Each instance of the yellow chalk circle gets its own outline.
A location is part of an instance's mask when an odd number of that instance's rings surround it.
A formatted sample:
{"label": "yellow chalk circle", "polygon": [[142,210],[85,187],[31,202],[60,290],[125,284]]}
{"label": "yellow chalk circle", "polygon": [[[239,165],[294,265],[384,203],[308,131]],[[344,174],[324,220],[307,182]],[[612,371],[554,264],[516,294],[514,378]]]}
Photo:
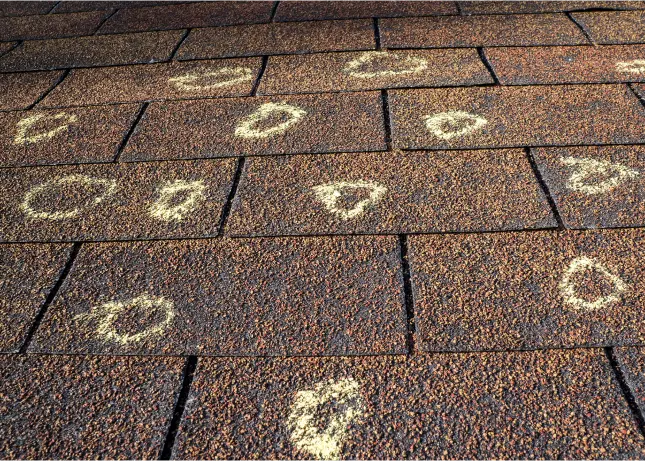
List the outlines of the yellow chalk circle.
{"label": "yellow chalk circle", "polygon": [[81,214],[82,208],[79,207],[64,211],[45,212],[34,209],[32,202],[36,199],[38,195],[56,188],[74,184],[86,188],[98,186],[103,188],[103,192],[95,197],[92,201],[92,205],[99,204],[108,197],[114,194],[117,188],[116,180],[96,178],[84,175],[69,175],[34,186],[26,193],[20,207],[25,214],[34,219],[42,219],[57,220],[73,218]]}
{"label": "yellow chalk circle", "polygon": [[635,74],[645,74],[645,60],[638,59],[630,61],[622,62],[617,62],[615,66],[616,70],[620,72],[625,72]]}
{"label": "yellow chalk circle", "polygon": [[[264,138],[283,133],[292,126],[298,123],[307,113],[303,109],[281,102],[283,103],[266,103],[260,106],[257,111],[243,119],[239,125],[235,128],[235,135],[244,138]],[[275,126],[258,130],[255,126],[259,123],[279,114],[284,114],[289,118]]]}
{"label": "yellow chalk circle", "polygon": [[[354,218],[363,214],[366,209],[380,201],[387,190],[387,188],[376,183],[361,180],[356,182],[339,182],[319,185],[312,188],[317,198],[324,204],[328,211],[337,215],[344,220],[348,220]],[[360,201],[351,209],[343,209],[338,207],[338,201],[342,196],[345,189],[355,190],[358,189],[365,189],[369,190],[369,197]]]}
{"label": "yellow chalk circle", "polygon": [[[17,133],[12,144],[16,145],[34,143],[52,138],[58,134],[68,129],[70,124],[77,121],[77,116],[72,114],[63,112],[53,115],[37,114],[27,117],[19,121],[17,125]],[[36,123],[42,122],[48,120],[62,120],[61,124],[55,128],[48,131],[35,134],[28,135],[28,131],[30,131]]]}
{"label": "yellow chalk circle", "polygon": [[425,117],[425,125],[430,132],[439,138],[445,140],[449,140],[453,138],[463,136],[473,132],[481,128],[488,123],[486,119],[480,116],[463,111],[451,111],[430,115]]}
{"label": "yellow chalk circle", "polygon": [[[560,157],[560,162],[565,165],[576,169],[569,178],[566,187],[572,190],[590,195],[600,194],[608,192],[625,182],[637,178],[640,174],[638,171],[617,163],[592,159],[569,157]],[[603,177],[607,179],[597,180]]]}
{"label": "yellow chalk circle", "polygon": [[[169,82],[173,84],[179,89],[187,91],[216,89],[231,86],[253,80],[254,77],[253,72],[250,68],[242,67],[226,67],[211,71],[200,71],[191,73],[181,76],[169,78]],[[200,81],[210,82],[212,83],[199,84]]]}
{"label": "yellow chalk circle", "polygon": [[[560,291],[565,303],[571,305],[574,309],[590,311],[598,310],[619,301],[621,296],[628,288],[626,283],[622,281],[619,277],[613,274],[602,264],[588,257],[585,256],[574,259],[565,271],[559,286]],[[594,270],[601,274],[608,281],[613,285],[614,289],[612,293],[608,295],[600,297],[593,301],[588,301],[577,296],[575,284],[572,280],[573,276],[589,270]]]}
{"label": "yellow chalk circle", "polygon": [[[182,221],[186,215],[192,212],[197,208],[199,203],[204,200],[204,192],[206,187],[201,180],[197,181],[176,180],[169,181],[159,188],[159,197],[149,208],[149,212],[152,217],[166,222],[175,221]],[[186,194],[185,198],[179,203],[173,204],[174,199],[183,195],[181,194]]]}
{"label": "yellow chalk circle", "polygon": [[[348,74],[353,77],[366,79],[382,77],[393,77],[402,75],[415,74],[425,71],[428,67],[428,61],[422,58],[411,56],[406,56],[402,57],[390,52],[382,51],[374,51],[372,52],[366,52],[362,54],[356,59],[349,61],[344,68],[343,72]],[[368,66],[378,59],[389,59],[396,63],[399,62],[407,67],[399,70],[363,71],[359,70]]]}
{"label": "yellow chalk circle", "polygon": [[[350,378],[317,383],[313,389],[300,391],[296,394],[287,423],[291,433],[291,440],[294,445],[317,459],[338,459],[344,442],[347,436],[348,426],[363,414],[363,400],[359,390],[359,383]],[[316,417],[320,406],[334,404],[338,406],[338,411],[331,412],[331,416],[320,422],[321,417]],[[326,421],[326,427],[320,426]]]}
{"label": "yellow chalk circle", "polygon": [[[139,342],[148,337],[159,335],[172,323],[175,315],[173,302],[163,297],[151,296],[145,293],[140,296],[123,302],[109,302],[94,308],[88,313],[78,315],[73,319],[85,322],[97,321],[96,335],[104,341],[116,343],[122,345]],[[148,315],[160,315],[163,319],[154,325],[136,333],[120,333],[114,325],[119,316],[135,310],[143,311]]]}

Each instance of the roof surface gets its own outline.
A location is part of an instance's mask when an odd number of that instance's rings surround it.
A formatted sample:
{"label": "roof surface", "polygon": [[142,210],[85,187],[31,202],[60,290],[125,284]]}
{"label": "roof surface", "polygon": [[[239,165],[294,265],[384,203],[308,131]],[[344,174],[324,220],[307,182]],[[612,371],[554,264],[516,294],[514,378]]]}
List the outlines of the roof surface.
{"label": "roof surface", "polygon": [[645,284],[645,1],[463,2],[0,2],[0,357],[0,458],[310,458],[644,458],[645,452]]}

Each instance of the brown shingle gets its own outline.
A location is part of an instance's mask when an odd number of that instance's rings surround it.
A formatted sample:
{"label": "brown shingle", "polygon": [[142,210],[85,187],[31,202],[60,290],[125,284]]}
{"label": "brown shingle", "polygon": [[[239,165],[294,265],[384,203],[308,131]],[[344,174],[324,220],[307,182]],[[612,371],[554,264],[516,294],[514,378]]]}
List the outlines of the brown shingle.
{"label": "brown shingle", "polygon": [[450,50],[421,50],[377,51],[269,57],[268,64],[257,94],[272,94],[367,90],[384,88],[430,86],[446,86],[493,83],[493,79],[474,49],[454,49]]}
{"label": "brown shingle", "polygon": [[542,232],[417,236],[410,237],[410,262],[415,304],[415,320],[420,347],[423,351],[470,351],[626,345],[642,344],[645,339],[645,327],[641,319],[645,290],[641,282],[645,255],[645,233],[641,230]]}
{"label": "brown shingle", "polygon": [[645,8],[645,2],[638,1],[550,1],[465,1],[459,2],[460,8],[463,14],[500,14],[523,13],[537,13],[571,11],[589,9],[597,9],[601,8],[621,10],[638,9]]}
{"label": "brown shingle", "polygon": [[122,160],[139,160],[216,157],[244,155],[258,155],[385,150],[385,135],[380,94],[373,92],[349,93],[230,99],[152,103],[137,126],[122,156]]}
{"label": "brown shingle", "polygon": [[457,14],[455,2],[437,1],[308,1],[287,1],[279,3],[275,18],[276,21],[299,21],[383,17],[418,16],[434,15]]}
{"label": "brown shingle", "polygon": [[277,355],[341,355],[406,353],[406,322],[401,280],[402,276],[396,237],[354,237],[350,238],[247,239],[223,239],[84,245],[65,286],[48,310],[30,350],[44,352],[132,354]]}
{"label": "brown shingle", "polygon": [[9,17],[0,19],[0,40],[6,41],[11,40],[25,40],[58,38],[87,35],[90,35],[95,32],[106,13],[102,11],[81,13],[53,15],[38,15],[19,17]]}
{"label": "brown shingle", "polygon": [[234,159],[201,162],[189,162],[88,165],[36,168],[0,169],[0,211],[0,241],[47,241],[120,240],[217,236],[220,216],[232,183],[235,169]]}
{"label": "brown shingle", "polygon": [[57,1],[2,1],[0,4],[0,17],[13,16],[35,15],[40,14],[46,14],[56,5]]}
{"label": "brown shingle", "polygon": [[111,161],[115,157],[118,147],[134,121],[139,109],[135,104],[104,107],[25,111],[0,113],[0,166],[11,166],[68,163],[99,162]]}
{"label": "brown shingle", "polygon": [[0,392],[2,396],[3,424],[3,436],[0,442],[0,457],[8,459],[147,459],[157,457],[161,450],[179,391],[184,360],[180,358],[88,357],[66,357],[23,355],[0,355]]}
{"label": "brown shingle", "polygon": [[32,104],[56,83],[62,75],[62,71],[54,71],[50,72],[39,72],[4,74],[0,74],[0,92],[3,96],[0,100],[0,110],[6,110],[25,109]]}
{"label": "brown shingle", "polygon": [[645,11],[605,11],[603,12],[588,12],[572,13],[572,17],[585,28],[596,43],[605,44],[645,43]]}
{"label": "brown shingle", "polygon": [[25,341],[27,333],[46,298],[58,279],[69,256],[71,246],[61,245],[1,245],[0,250],[0,270],[2,274],[0,285],[2,292],[0,299],[0,352],[17,352]]}
{"label": "brown shingle", "polygon": [[263,359],[200,359],[174,452],[176,459],[390,459],[611,458],[639,458],[645,454],[642,438],[603,350],[551,351],[394,357]]}
{"label": "brown shingle", "polygon": [[557,86],[517,87],[490,87],[414,90],[391,90],[389,99],[392,122],[392,134],[395,146],[402,148],[457,148],[535,146],[593,144],[621,144],[644,142],[645,134],[641,128],[645,122],[645,112],[639,101],[625,85],[561,85]]}
{"label": "brown shingle", "polygon": [[392,152],[365,154],[312,155],[248,159],[233,204],[226,232],[235,235],[286,235],[352,233],[406,233],[452,231],[471,231],[555,227],[556,223],[524,152],[516,150],[441,152]]}
{"label": "brown shingle", "polygon": [[578,27],[563,14],[541,14],[537,15],[521,15],[461,16],[414,18],[383,19],[380,23],[381,41],[385,48],[408,48],[420,47],[425,48],[448,47],[502,46],[568,45],[587,44],[588,41]]}
{"label": "brown shingle", "polygon": [[278,23],[210,28],[193,30],[179,49],[176,59],[197,59],[227,57],[300,53],[307,53],[325,51],[364,50],[375,48],[373,25],[371,20],[344,20],[342,21],[325,21],[290,23]]}
{"label": "brown shingle", "polygon": [[213,97],[246,96],[250,95],[261,65],[261,58],[184,62],[175,62],[72,70],[63,82],[43,100],[39,107],[49,107],[171,99]]}
{"label": "brown shingle", "polygon": [[102,26],[99,33],[104,34],[158,30],[231,25],[268,22],[271,12],[273,2],[264,1],[238,2],[217,1],[215,2],[193,3],[163,6],[154,6],[143,8],[129,8],[121,9]]}
{"label": "brown shingle", "polygon": [[496,48],[489,48],[484,51],[502,85],[552,84],[557,83],[597,83],[645,81],[645,45],[631,45],[629,46],[588,46],[554,47]]}
{"label": "brown shingle", "polygon": [[182,31],[166,31],[104,36],[92,36],[47,40],[26,41],[10,53],[0,59],[0,72],[16,71],[57,69],[73,67],[83,67],[145,63],[167,60],[182,36]]}
{"label": "brown shingle", "polygon": [[645,146],[614,146],[592,147],[579,147],[535,149],[534,154],[538,166],[566,226],[572,228],[589,228],[642,226],[645,221]]}

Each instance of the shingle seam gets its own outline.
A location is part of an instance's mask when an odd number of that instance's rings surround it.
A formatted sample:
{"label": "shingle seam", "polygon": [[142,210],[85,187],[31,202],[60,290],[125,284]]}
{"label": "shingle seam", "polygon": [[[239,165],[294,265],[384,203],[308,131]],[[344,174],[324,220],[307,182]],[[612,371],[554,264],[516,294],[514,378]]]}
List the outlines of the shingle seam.
{"label": "shingle seam", "polygon": [[383,116],[384,125],[385,139],[388,151],[392,151],[392,139],[391,120],[391,116],[389,106],[389,99],[388,95],[387,90],[383,89],[381,92],[381,97]]}
{"label": "shingle seam", "polygon": [[181,385],[174,408],[173,413],[159,458],[161,460],[167,460],[171,459],[176,439],[188,399],[192,383],[198,362],[198,357],[194,355],[187,357],[183,372],[183,376]]}
{"label": "shingle seam", "polygon": [[270,15],[269,22],[271,23],[275,22],[275,19],[278,7],[280,3],[280,1],[275,1],[272,7],[272,9]]}
{"label": "shingle seam", "polygon": [[645,439],[645,419],[637,403],[634,395],[625,377],[621,367],[614,353],[614,347],[605,347],[604,350],[614,375],[620,387],[621,391],[632,414],[636,424],[643,438]]}
{"label": "shingle seam", "polygon": [[50,94],[58,85],[62,83],[69,74],[71,69],[66,69],[54,83],[36,99],[36,101],[29,105],[26,110],[32,110]]}
{"label": "shingle seam", "polygon": [[139,111],[136,116],[130,128],[117,148],[117,152],[113,160],[113,163],[116,163],[120,161],[120,157],[140,121],[144,115],[149,105],[148,101],[141,104]]}
{"label": "shingle seam", "polygon": [[408,352],[411,355],[415,353],[415,336],[416,330],[413,289],[409,259],[408,236],[404,234],[399,234],[399,248],[403,281],[403,289],[406,317],[406,325],[407,329],[406,336],[406,340]]}
{"label": "shingle seam", "polygon": [[554,216],[558,225],[558,230],[564,230],[565,228],[563,220],[559,213],[556,202],[551,193],[538,167],[530,147],[525,147],[526,155],[534,174]]}
{"label": "shingle seam", "polygon": [[184,32],[180,39],[172,51],[167,61],[171,61],[175,60],[175,58],[180,48],[193,30],[192,28],[187,28]]}
{"label": "shingle seam", "polygon": [[575,19],[571,13],[572,12],[565,12],[566,15],[569,19],[571,21],[576,25],[591,45],[597,46],[599,45],[595,42],[590,33],[584,26]]}
{"label": "shingle seam", "polygon": [[250,95],[251,97],[255,97],[257,94],[258,89],[265,72],[268,65],[268,61],[269,57],[268,55],[263,55],[262,58],[261,66],[256,79],[252,88]]}
{"label": "shingle seam", "polygon": [[631,92],[638,100],[643,108],[645,108],[645,100],[642,96],[637,90],[634,86],[633,83],[626,83],[626,85]]}
{"label": "shingle seam", "polygon": [[57,1],[50,10],[46,13],[47,15],[52,14],[57,7],[58,7],[62,0],[58,1]]}
{"label": "shingle seam", "polygon": [[380,31],[379,18],[373,18],[373,27],[374,31],[375,49],[377,50],[381,50],[382,48],[381,42]]}
{"label": "shingle seam", "polygon": [[116,9],[111,12],[106,14],[106,15],[100,22],[92,35],[98,35],[98,33],[105,23],[116,14],[119,10],[120,9]]}
{"label": "shingle seam", "polygon": [[62,285],[65,281],[71,270],[83,244],[77,241],[73,245],[67,261],[60,274],[56,282],[49,292],[45,301],[42,305],[31,326],[19,351],[22,354],[26,353],[31,343],[33,338],[50,306],[56,297]]}
{"label": "shingle seam", "polygon": [[235,198],[244,169],[246,159],[242,156],[237,159],[236,169],[229,193],[227,197],[226,201],[222,210],[220,221],[218,228],[218,236],[224,236],[224,230],[232,207],[233,201]]}
{"label": "shingle seam", "polygon": [[482,62],[491,76],[494,82],[494,85],[500,85],[500,82],[496,74],[492,65],[485,54],[484,48],[482,47],[476,47],[477,51],[480,58]]}

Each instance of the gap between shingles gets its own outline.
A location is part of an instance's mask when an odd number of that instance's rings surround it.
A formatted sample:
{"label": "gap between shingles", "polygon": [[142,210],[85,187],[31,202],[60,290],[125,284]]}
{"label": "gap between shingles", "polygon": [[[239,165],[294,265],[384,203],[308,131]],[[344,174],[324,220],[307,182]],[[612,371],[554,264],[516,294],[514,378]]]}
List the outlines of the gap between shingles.
{"label": "gap between shingles", "polygon": [[117,152],[113,160],[113,163],[116,163],[120,161],[120,158],[136,128],[141,120],[148,107],[150,103],[145,101],[141,106],[138,112],[132,125],[124,137],[117,150]]}
{"label": "gap between shingles", "polygon": [[500,85],[500,82],[496,74],[492,65],[485,54],[484,47],[477,47],[476,49],[480,58],[484,65],[487,69],[491,76],[494,82],[494,85]]}
{"label": "gap between shingles", "polygon": [[173,413],[159,458],[161,460],[168,460],[171,458],[176,439],[181,421],[183,416],[190,392],[191,387],[198,361],[198,357],[194,355],[187,357],[183,372],[183,377],[180,389],[174,408]]}
{"label": "gap between shingles", "polygon": [[413,289],[411,277],[411,271],[409,261],[408,236],[404,234],[399,234],[399,247],[403,280],[404,299],[406,315],[406,344],[409,355],[413,355],[415,351],[415,337],[416,329],[414,305]]}
{"label": "gap between shingles", "polygon": [[626,380],[620,365],[614,353],[614,347],[605,347],[604,349],[605,353],[615,377],[617,380],[623,395],[634,418],[636,424],[643,438],[645,438],[645,419]]}
{"label": "gap between shingles", "polygon": [[529,162],[533,172],[547,200],[558,225],[558,230],[564,230],[565,228],[563,221],[560,215],[555,201],[551,194],[550,190],[539,169],[533,155],[530,147],[525,147],[525,151]]}
{"label": "gap between shingles", "polygon": [[218,227],[218,236],[224,236],[224,229],[230,213],[232,207],[233,201],[236,195],[243,172],[246,159],[244,156],[238,157],[236,169],[231,187],[221,214],[220,223]]}
{"label": "gap between shingles", "polygon": [[598,46],[598,45],[593,39],[589,31],[580,23],[572,16],[572,11],[569,11],[565,13],[569,20],[573,22],[579,29],[591,45]]}
{"label": "gap between shingles", "polygon": [[71,270],[83,244],[81,243],[74,243],[69,255],[68,259],[56,282],[50,291],[45,301],[41,307],[32,324],[19,351],[19,353],[23,354],[27,352],[28,348],[31,343],[33,338],[50,306],[56,297],[62,285],[65,281]]}
{"label": "gap between shingles", "polygon": [[28,106],[26,110],[31,110],[35,107],[41,102],[58,86],[64,81],[71,71],[71,69],[66,69],[54,83],[39,97],[38,97],[36,101],[29,106]]}

